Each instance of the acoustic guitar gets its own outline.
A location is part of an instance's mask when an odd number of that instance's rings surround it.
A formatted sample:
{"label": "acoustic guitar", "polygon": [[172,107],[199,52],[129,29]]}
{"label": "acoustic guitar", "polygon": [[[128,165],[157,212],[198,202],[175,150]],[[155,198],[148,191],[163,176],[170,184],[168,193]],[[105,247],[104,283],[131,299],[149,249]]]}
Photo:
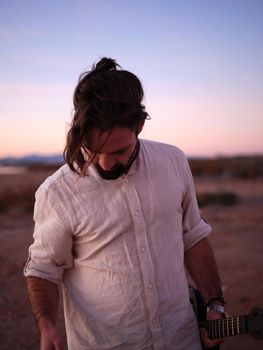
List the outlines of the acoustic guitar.
{"label": "acoustic guitar", "polygon": [[[191,286],[189,286],[190,301],[192,305],[196,315],[199,326],[199,328],[203,328],[207,330],[209,339],[213,339],[234,336],[245,334],[249,334],[255,338],[263,338],[263,308],[252,308],[249,314],[237,316],[227,317],[222,319],[216,320],[206,320],[206,315],[205,304],[200,292],[196,289]],[[213,348],[214,350],[219,349],[219,346]]]}

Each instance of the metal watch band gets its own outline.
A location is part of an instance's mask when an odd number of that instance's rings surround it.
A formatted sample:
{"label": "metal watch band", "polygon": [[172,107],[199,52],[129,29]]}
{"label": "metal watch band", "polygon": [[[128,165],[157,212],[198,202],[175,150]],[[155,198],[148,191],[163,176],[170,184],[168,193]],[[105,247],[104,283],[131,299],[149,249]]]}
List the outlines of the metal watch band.
{"label": "metal watch band", "polygon": [[225,310],[224,306],[217,304],[209,304],[207,307],[207,312],[212,310],[215,311],[219,312],[223,314],[225,314]]}

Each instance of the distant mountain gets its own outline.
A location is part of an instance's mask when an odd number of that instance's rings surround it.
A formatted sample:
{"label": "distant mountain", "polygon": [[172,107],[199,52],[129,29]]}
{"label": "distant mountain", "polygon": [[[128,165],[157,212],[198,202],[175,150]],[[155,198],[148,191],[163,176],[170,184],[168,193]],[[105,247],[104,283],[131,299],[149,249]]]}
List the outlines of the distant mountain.
{"label": "distant mountain", "polygon": [[64,162],[63,156],[61,154],[49,155],[42,155],[32,154],[34,155],[30,155],[22,157],[7,157],[0,159],[0,165],[22,165],[41,164],[59,164]]}

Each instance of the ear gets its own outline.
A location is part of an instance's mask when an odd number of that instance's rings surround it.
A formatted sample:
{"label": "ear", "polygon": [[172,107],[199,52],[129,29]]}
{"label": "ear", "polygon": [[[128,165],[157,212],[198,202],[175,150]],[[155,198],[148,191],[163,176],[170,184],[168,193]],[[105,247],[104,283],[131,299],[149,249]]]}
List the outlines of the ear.
{"label": "ear", "polygon": [[142,130],[144,126],[144,121],[143,121],[138,125],[137,130],[137,137],[139,135]]}

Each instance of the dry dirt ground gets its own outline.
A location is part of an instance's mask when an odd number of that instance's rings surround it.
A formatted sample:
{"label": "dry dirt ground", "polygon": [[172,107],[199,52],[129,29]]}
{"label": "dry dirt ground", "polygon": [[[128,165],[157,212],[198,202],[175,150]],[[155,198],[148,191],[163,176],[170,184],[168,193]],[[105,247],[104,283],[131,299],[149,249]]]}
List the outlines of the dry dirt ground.
{"label": "dry dirt ground", "polygon": [[[227,303],[229,315],[247,314],[254,305],[263,309],[263,180],[247,181],[196,179],[197,192],[228,190],[237,194],[239,199],[238,204],[233,206],[208,206],[201,209],[202,213],[212,225],[214,233],[210,239],[215,251]],[[34,350],[39,348],[37,331],[31,313],[26,291],[25,282],[22,272],[27,256],[28,247],[32,240],[33,223],[31,211],[15,210],[0,213],[0,339],[0,350]],[[263,340],[255,340],[248,335],[227,338],[220,350],[256,350],[263,349]],[[63,331],[63,314],[60,306],[59,321],[60,326]],[[37,182],[45,175],[34,175],[30,181]]]}

